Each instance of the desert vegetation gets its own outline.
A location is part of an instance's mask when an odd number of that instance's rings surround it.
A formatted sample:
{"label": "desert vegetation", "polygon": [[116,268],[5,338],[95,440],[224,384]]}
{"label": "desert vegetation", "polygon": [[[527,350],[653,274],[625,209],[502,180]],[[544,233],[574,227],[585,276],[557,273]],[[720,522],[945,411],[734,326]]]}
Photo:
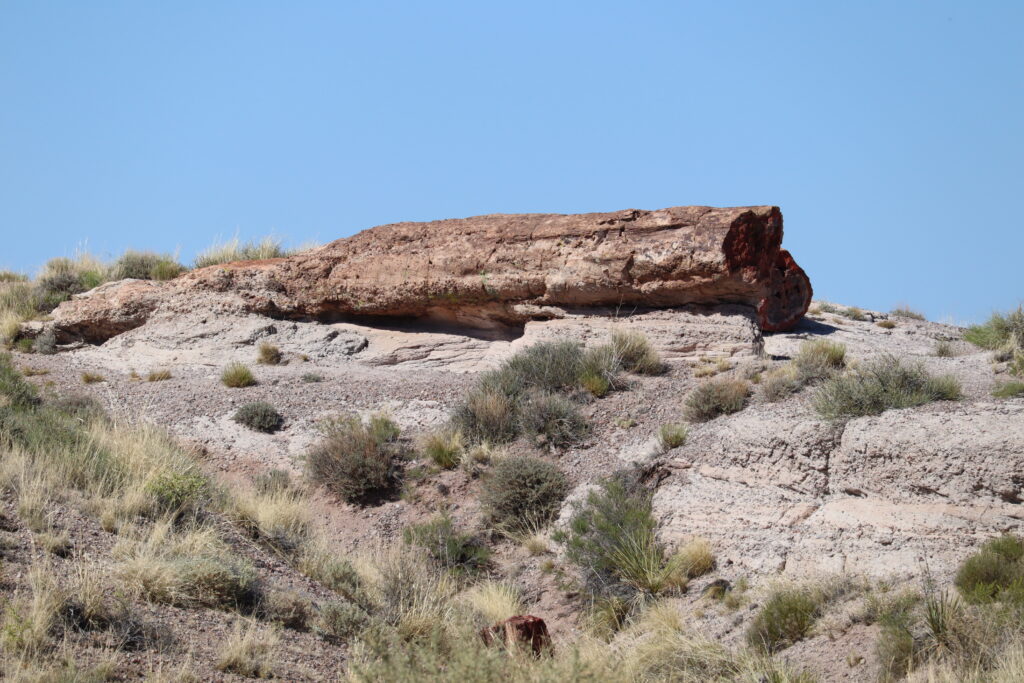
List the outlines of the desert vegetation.
{"label": "desert vegetation", "polygon": [[993,357],[996,362],[1006,364],[1006,369],[1012,374],[1024,377],[1024,305],[1018,308],[1005,314],[994,313],[986,323],[969,327],[964,336],[965,340],[981,348],[993,351]]}
{"label": "desert vegetation", "polygon": [[762,377],[760,384],[760,395],[766,401],[771,402],[780,400],[799,391],[806,386],[831,377],[846,367],[846,349],[844,345],[820,339],[804,341],[794,359],[784,366],[767,373]]}
{"label": "desert vegetation", "polygon": [[223,369],[221,376],[221,381],[226,387],[233,388],[242,388],[252,386],[257,383],[256,378],[248,366],[240,362],[232,362]]}
{"label": "desert vegetation", "polygon": [[711,379],[700,384],[689,393],[684,400],[683,414],[690,422],[706,422],[722,415],[728,415],[742,410],[746,405],[750,390],[750,386],[746,381],[734,378],[725,377]]}
{"label": "desert vegetation", "polygon": [[405,446],[398,441],[400,431],[393,421],[382,415],[375,415],[366,421],[354,416],[342,417],[326,421],[321,425],[322,439],[305,455],[305,464],[310,480],[350,502],[358,502],[393,489],[398,482],[401,471],[401,461],[405,453]]}
{"label": "desert vegetation", "polygon": [[280,429],[284,422],[283,417],[273,405],[263,401],[247,403],[238,408],[232,418],[235,422],[255,431],[266,433],[273,433]]}

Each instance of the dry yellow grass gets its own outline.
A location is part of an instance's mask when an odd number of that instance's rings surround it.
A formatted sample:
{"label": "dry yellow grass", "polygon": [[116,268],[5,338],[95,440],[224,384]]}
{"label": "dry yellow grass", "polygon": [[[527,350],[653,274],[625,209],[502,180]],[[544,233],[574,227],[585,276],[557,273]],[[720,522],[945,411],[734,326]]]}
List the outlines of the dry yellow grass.
{"label": "dry yellow grass", "polygon": [[525,612],[521,596],[517,588],[509,583],[498,581],[484,581],[472,587],[462,594],[462,598],[466,605],[487,624],[493,624]]}

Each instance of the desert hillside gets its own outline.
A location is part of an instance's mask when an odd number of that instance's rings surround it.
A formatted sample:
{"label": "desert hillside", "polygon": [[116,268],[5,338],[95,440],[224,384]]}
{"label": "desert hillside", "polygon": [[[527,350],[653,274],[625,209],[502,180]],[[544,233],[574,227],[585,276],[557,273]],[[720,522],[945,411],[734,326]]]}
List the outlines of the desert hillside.
{"label": "desert hillside", "polygon": [[781,212],[775,207],[677,207],[656,212],[507,216],[384,226],[301,253],[284,254],[272,244],[226,245],[189,270],[160,255],[130,252],[110,265],[83,258],[54,260],[33,280],[6,273],[0,281],[0,488],[4,675],[13,680],[309,680],[724,681],[1019,680],[1024,674],[1024,542],[1020,535],[1024,492],[1024,314],[1019,309],[969,329],[928,321],[910,309],[882,312],[811,300],[811,282],[782,245]]}

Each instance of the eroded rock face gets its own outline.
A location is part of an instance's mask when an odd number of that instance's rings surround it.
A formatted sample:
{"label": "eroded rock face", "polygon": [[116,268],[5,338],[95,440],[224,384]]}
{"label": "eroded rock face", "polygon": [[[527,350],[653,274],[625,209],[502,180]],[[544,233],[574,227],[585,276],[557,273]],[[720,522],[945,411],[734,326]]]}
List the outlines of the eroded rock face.
{"label": "eroded rock face", "polygon": [[668,308],[689,305],[737,304],[754,309],[764,330],[787,330],[804,314],[811,300],[811,282],[782,248],[782,214],[776,206],[732,208],[678,207],[659,210],[570,215],[538,214],[502,215],[380,226],[289,258],[227,264],[196,270],[165,284],[125,282],[108,285],[66,302],[54,312],[54,329],[63,340],[78,339],[96,343],[143,323],[154,310],[194,311],[197,301],[209,309],[261,314],[278,318],[334,320],[350,317],[428,317],[480,328],[562,317],[565,308],[610,307]]}

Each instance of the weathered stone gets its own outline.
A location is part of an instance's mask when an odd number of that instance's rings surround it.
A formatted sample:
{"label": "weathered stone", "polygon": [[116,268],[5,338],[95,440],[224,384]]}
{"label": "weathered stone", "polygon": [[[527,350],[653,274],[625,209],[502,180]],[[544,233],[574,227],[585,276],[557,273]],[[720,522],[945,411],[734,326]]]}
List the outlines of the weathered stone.
{"label": "weathered stone", "polygon": [[58,335],[98,342],[143,323],[154,310],[194,310],[197,302],[214,310],[261,314],[278,318],[334,320],[370,317],[427,317],[482,328],[560,317],[566,308],[663,308],[696,305],[738,304],[754,310],[763,329],[787,330],[804,314],[811,300],[810,281],[788,253],[782,250],[782,214],[776,206],[729,208],[677,207],[653,211],[630,210],[598,214],[561,215],[545,214],[495,215],[421,223],[383,225],[288,258],[233,263],[196,270],[165,284],[125,282],[105,286],[62,304],[53,314]]}

